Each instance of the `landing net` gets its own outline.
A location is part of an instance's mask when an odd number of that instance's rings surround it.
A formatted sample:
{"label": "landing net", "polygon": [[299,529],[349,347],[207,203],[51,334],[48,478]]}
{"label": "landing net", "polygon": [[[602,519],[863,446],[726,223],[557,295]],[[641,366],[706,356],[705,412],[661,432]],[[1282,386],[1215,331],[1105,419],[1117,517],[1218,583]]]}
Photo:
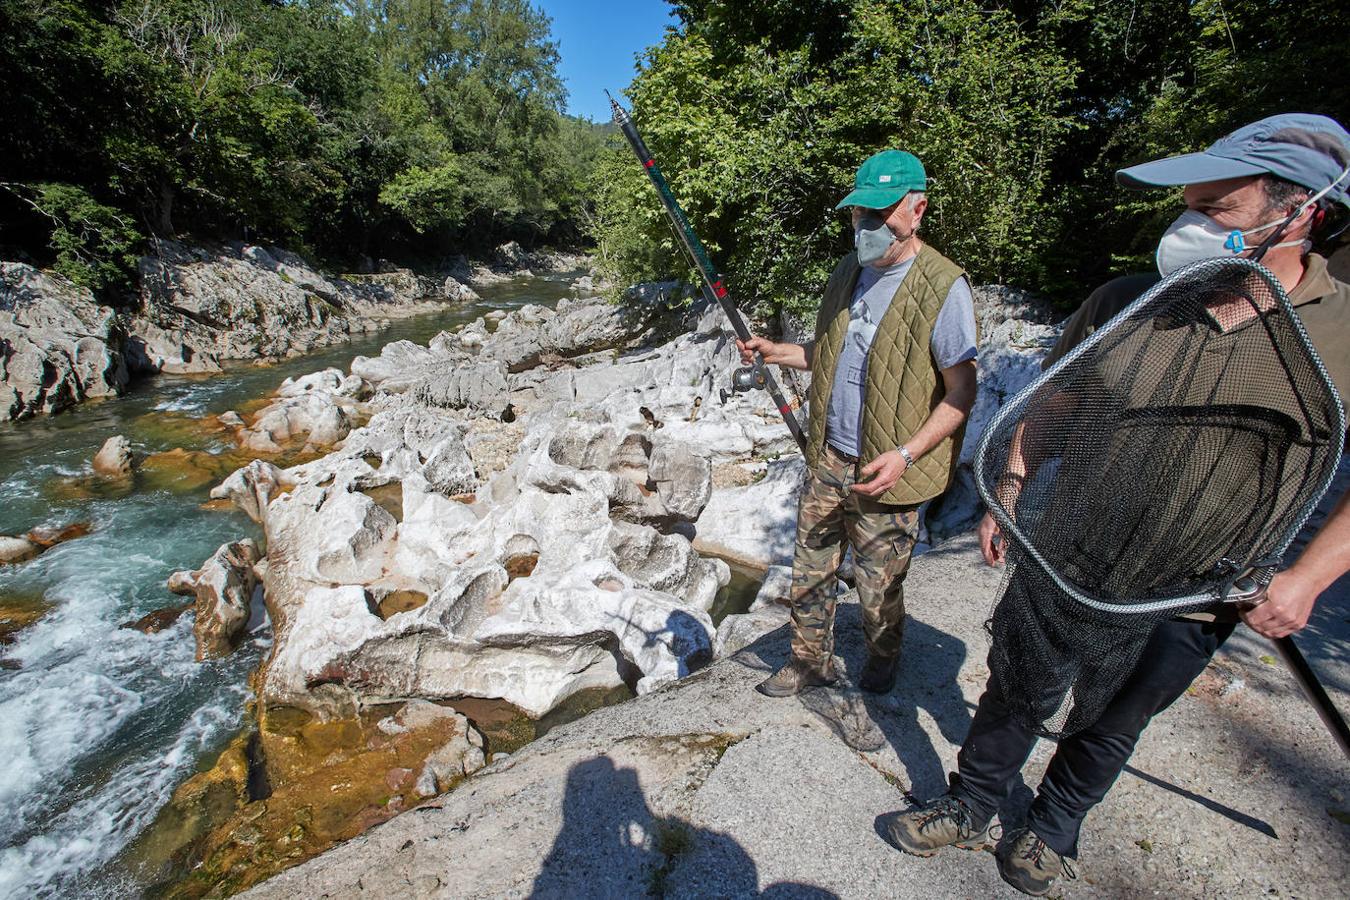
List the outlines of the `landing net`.
{"label": "landing net", "polygon": [[1346,423],[1339,398],[1279,282],[1260,264],[1244,259],[1216,259],[1190,265],[1157,284],[1009,402],[984,433],[974,461],[978,487],[1009,544],[1007,574],[990,623],[992,683],[1023,722],[1044,736],[1063,736],[1093,724],[1136,665],[1155,626],[1163,619],[1223,603],[1236,579],[1252,571],[1270,573],[1331,482],[1341,450]]}

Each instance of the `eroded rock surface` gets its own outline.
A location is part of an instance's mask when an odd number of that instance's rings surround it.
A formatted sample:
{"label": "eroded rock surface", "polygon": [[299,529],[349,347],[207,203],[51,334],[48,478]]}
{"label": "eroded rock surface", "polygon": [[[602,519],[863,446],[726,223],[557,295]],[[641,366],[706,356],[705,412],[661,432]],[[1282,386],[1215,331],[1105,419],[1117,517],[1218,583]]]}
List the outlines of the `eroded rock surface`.
{"label": "eroded rock surface", "polygon": [[133,466],[133,457],[130,443],[127,438],[121,435],[116,435],[106,440],[92,460],[92,468],[96,474],[111,477],[124,477],[131,474]]}
{"label": "eroded rock surface", "polygon": [[[786,659],[789,639],[785,627],[686,680],[564,726],[479,772],[428,808],[394,820],[253,889],[248,900],[302,896],[425,897],[581,896],[950,898],[1023,896],[1002,883],[990,853],[944,851],[927,860],[900,853],[878,836],[878,819],[943,792],[986,678],[984,620],[1003,573],[982,564],[973,536],[963,536],[915,560],[906,591],[910,613],[898,686],[882,698],[853,688],[866,655],[855,598],[841,598],[836,636],[842,687],[771,701],[753,691],[754,684]],[[1185,694],[1145,732],[1125,774],[1086,820],[1075,881],[1064,884],[1064,896],[1341,896],[1349,851],[1344,841],[1293,839],[1312,827],[1334,835],[1349,765],[1284,673],[1260,660],[1266,642],[1235,637],[1209,671],[1246,679],[1249,687],[1220,697],[1202,688]],[[1334,648],[1347,629],[1340,607],[1326,613],[1328,682],[1338,703],[1345,703],[1345,661]],[[999,810],[1005,834],[1023,824],[1031,791],[1020,785]],[[1041,741],[1026,766],[1024,784],[1035,787],[1055,745]]]}
{"label": "eroded rock surface", "polygon": [[122,353],[122,333],[112,308],[98,305],[88,290],[22,263],[0,262],[0,421],[58,412],[85,399],[119,394],[129,381]]}
{"label": "eroded rock surface", "polygon": [[235,243],[209,247],[191,247],[171,241],[158,241],[155,254],[140,259],[141,310],[130,320],[128,350],[135,369],[151,372],[185,373],[217,371],[224,360],[288,357],[346,339],[349,334],[372,329],[382,320],[430,311],[463,291],[450,291],[442,284],[429,284],[408,272],[363,277],[355,281],[324,276],[295,254],[277,247],[266,248]]}
{"label": "eroded rock surface", "polygon": [[195,596],[196,615],[193,628],[196,641],[196,656],[198,660],[226,656],[237,647],[249,618],[252,601],[260,583],[253,569],[261,555],[255,542],[249,539],[222,545],[197,571],[172,573],[167,584],[171,592],[182,595],[189,594]]}

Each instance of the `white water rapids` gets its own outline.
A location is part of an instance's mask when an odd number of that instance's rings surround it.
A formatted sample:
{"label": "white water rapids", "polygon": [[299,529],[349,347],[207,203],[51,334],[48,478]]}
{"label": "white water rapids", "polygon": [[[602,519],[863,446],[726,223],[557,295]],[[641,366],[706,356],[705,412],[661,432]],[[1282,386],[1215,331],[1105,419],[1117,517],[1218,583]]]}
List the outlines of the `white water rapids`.
{"label": "white water rapids", "polygon": [[263,627],[229,659],[195,663],[190,614],[153,636],[119,626],[159,608],[183,602],[163,587],[172,570],[198,567],[221,543],[259,534],[242,514],[200,509],[210,485],[184,490],[142,488],[126,493],[94,491],[92,496],[61,492],[62,481],[89,474],[89,460],[106,437],[124,433],[140,453],[176,447],[152,427],[169,413],[205,418],[272,392],[285,377],[336,365],[344,369],[355,354],[375,355],[388,340],[426,341],[440,330],[477,317],[490,308],[511,309],[529,302],[552,305],[569,290],[566,278],[537,278],[492,286],[481,304],[448,308],[445,314],[397,323],[382,333],[268,369],[242,367],[208,378],[163,377],[141,384],[125,398],[90,404],[53,418],[0,426],[0,534],[21,534],[37,525],[91,521],[94,533],[59,545],[24,565],[0,566],[0,599],[25,598],[51,608],[0,652],[0,809],[0,898],[137,896],[146,884],[119,855],[143,832],[179,785],[225,745],[243,723],[247,676],[261,658],[270,636]]}

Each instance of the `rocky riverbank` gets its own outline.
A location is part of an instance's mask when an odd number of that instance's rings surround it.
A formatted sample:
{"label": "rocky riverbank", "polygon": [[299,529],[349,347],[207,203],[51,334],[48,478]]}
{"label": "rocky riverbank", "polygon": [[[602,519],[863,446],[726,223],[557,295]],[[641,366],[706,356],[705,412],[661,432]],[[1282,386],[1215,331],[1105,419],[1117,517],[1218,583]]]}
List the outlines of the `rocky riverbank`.
{"label": "rocky riverbank", "polygon": [[490,263],[472,264],[462,259],[433,276],[386,264],[373,274],[330,276],[287,249],[238,243],[194,245],[161,239],[139,263],[136,304],[120,311],[98,303],[88,290],[22,263],[0,262],[0,421],[58,412],[87,399],[119,395],[135,375],[212,373],[231,361],[267,362],[294,357],[382,327],[391,321],[475,300],[474,284],[486,284],[533,271],[555,271],[584,265],[585,258],[568,254],[530,254],[514,244],[503,245]]}
{"label": "rocky riverbank", "polygon": [[[377,359],[383,346],[403,338],[424,345],[441,330],[532,302],[548,307],[571,295],[572,278],[556,274],[484,286],[473,304],[448,306],[274,366],[230,366],[218,376],[162,375],[135,385],[127,396],[0,428],[0,533],[24,537],[19,556],[32,556],[30,536],[47,542],[52,528],[87,522],[91,532],[0,570],[0,717],[11,726],[0,735],[0,747],[9,762],[0,783],[10,813],[0,830],[0,896],[92,896],[108,889],[136,893],[147,883],[125,872],[128,849],[178,788],[243,728],[249,676],[271,647],[271,629],[262,616],[245,624],[245,634],[232,655],[195,660],[194,622],[198,588],[209,602],[242,596],[246,580],[219,579],[223,569],[211,566],[193,586],[193,597],[175,597],[164,588],[175,570],[196,571],[222,547],[250,537],[264,547],[262,531],[226,501],[209,501],[210,488],[259,455],[284,468],[332,449],[285,443],[281,453],[250,450],[236,442],[239,429],[251,425],[280,382],[333,366],[345,373],[359,353]],[[133,471],[124,474],[127,453],[107,452],[108,475],[91,471],[91,462],[112,435],[123,435]],[[488,711],[474,710],[475,724],[490,722]],[[502,727],[513,723],[503,709]]]}
{"label": "rocky riverbank", "polygon": [[[800,457],[765,394],[726,391],[737,356],[719,309],[699,309],[674,321],[659,291],[648,291],[648,305],[563,300],[554,311],[531,306],[440,335],[426,346],[392,343],[377,357],[291,381],[237,433],[241,444],[261,450],[299,442],[338,449],[288,470],[260,460],[231,475],[215,492],[263,525],[267,554],[255,564],[225,547],[217,557],[239,559],[235,583],[259,578],[274,631],[273,650],[255,678],[256,702],[244,766],[237,752],[182,788],[162,821],[194,822],[190,828],[157,827],[150,858],[196,866],[185,896],[219,885],[236,890],[424,800],[438,780],[426,774],[436,741],[417,743],[403,757],[386,753],[383,721],[418,703],[461,717],[487,756],[518,746],[552,710],[593,705],[586,698],[644,695],[691,674],[783,622],[784,609],[771,601],[782,572],[770,578],[754,611],[728,616],[718,631],[710,616],[715,596],[731,575],[726,563],[695,548],[709,547],[759,568],[784,561],[800,477]],[[983,290],[980,304],[994,337],[981,359],[988,390],[998,396],[1016,389],[1055,332],[998,290]],[[339,776],[330,766],[340,757],[360,771],[340,781],[364,786],[335,804],[316,803],[293,786]],[[222,606],[214,589],[196,603],[199,618]],[[1020,330],[999,329],[1010,313],[1022,313]],[[204,796],[234,798],[204,812]],[[749,542],[741,532],[752,523],[764,533]],[[232,784],[223,794],[203,785]]]}
{"label": "rocky riverbank", "polygon": [[[858,606],[850,595],[841,599],[836,651],[846,684],[783,700],[766,700],[752,686],[786,658],[788,637],[783,627],[689,678],[568,725],[481,770],[450,792],[249,891],[246,898],[331,897],[481,898],[586,896],[946,898],[1022,896],[1001,882],[990,854],[949,849],[928,860],[900,854],[877,835],[878,818],[942,791],[987,675],[983,623],[1002,574],[981,564],[972,534],[916,558],[905,589],[911,613],[898,687],[882,699],[851,688],[865,657]],[[1059,897],[1342,897],[1350,859],[1346,836],[1348,764],[1262,641],[1240,634],[1187,694],[1147,730],[1124,776],[1088,820],[1080,846],[1079,878],[1054,886]],[[1343,709],[1349,700],[1350,667],[1337,649],[1350,635],[1345,619],[1350,586],[1345,584],[1302,641]],[[1043,741],[999,815],[1007,831],[1020,823],[1054,745]]]}

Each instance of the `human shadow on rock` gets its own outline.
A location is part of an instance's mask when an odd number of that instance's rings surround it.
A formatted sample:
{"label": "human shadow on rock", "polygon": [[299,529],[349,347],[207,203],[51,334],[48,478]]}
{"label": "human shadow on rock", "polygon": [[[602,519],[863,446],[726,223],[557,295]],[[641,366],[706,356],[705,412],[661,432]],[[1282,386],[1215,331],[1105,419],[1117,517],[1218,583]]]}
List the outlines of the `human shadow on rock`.
{"label": "human shadow on rock", "polygon": [[[828,898],[835,895],[810,886],[787,883],[775,884],[759,892],[757,866],[742,846],[729,835],[695,826],[679,818],[660,816],[650,808],[635,769],[616,765],[612,759],[602,754],[574,765],[569,772],[565,789],[562,827],[533,885],[532,898],[629,897],[663,896],[677,877],[681,897],[779,897]],[[696,854],[699,860],[698,872],[677,873],[683,862]]]}

